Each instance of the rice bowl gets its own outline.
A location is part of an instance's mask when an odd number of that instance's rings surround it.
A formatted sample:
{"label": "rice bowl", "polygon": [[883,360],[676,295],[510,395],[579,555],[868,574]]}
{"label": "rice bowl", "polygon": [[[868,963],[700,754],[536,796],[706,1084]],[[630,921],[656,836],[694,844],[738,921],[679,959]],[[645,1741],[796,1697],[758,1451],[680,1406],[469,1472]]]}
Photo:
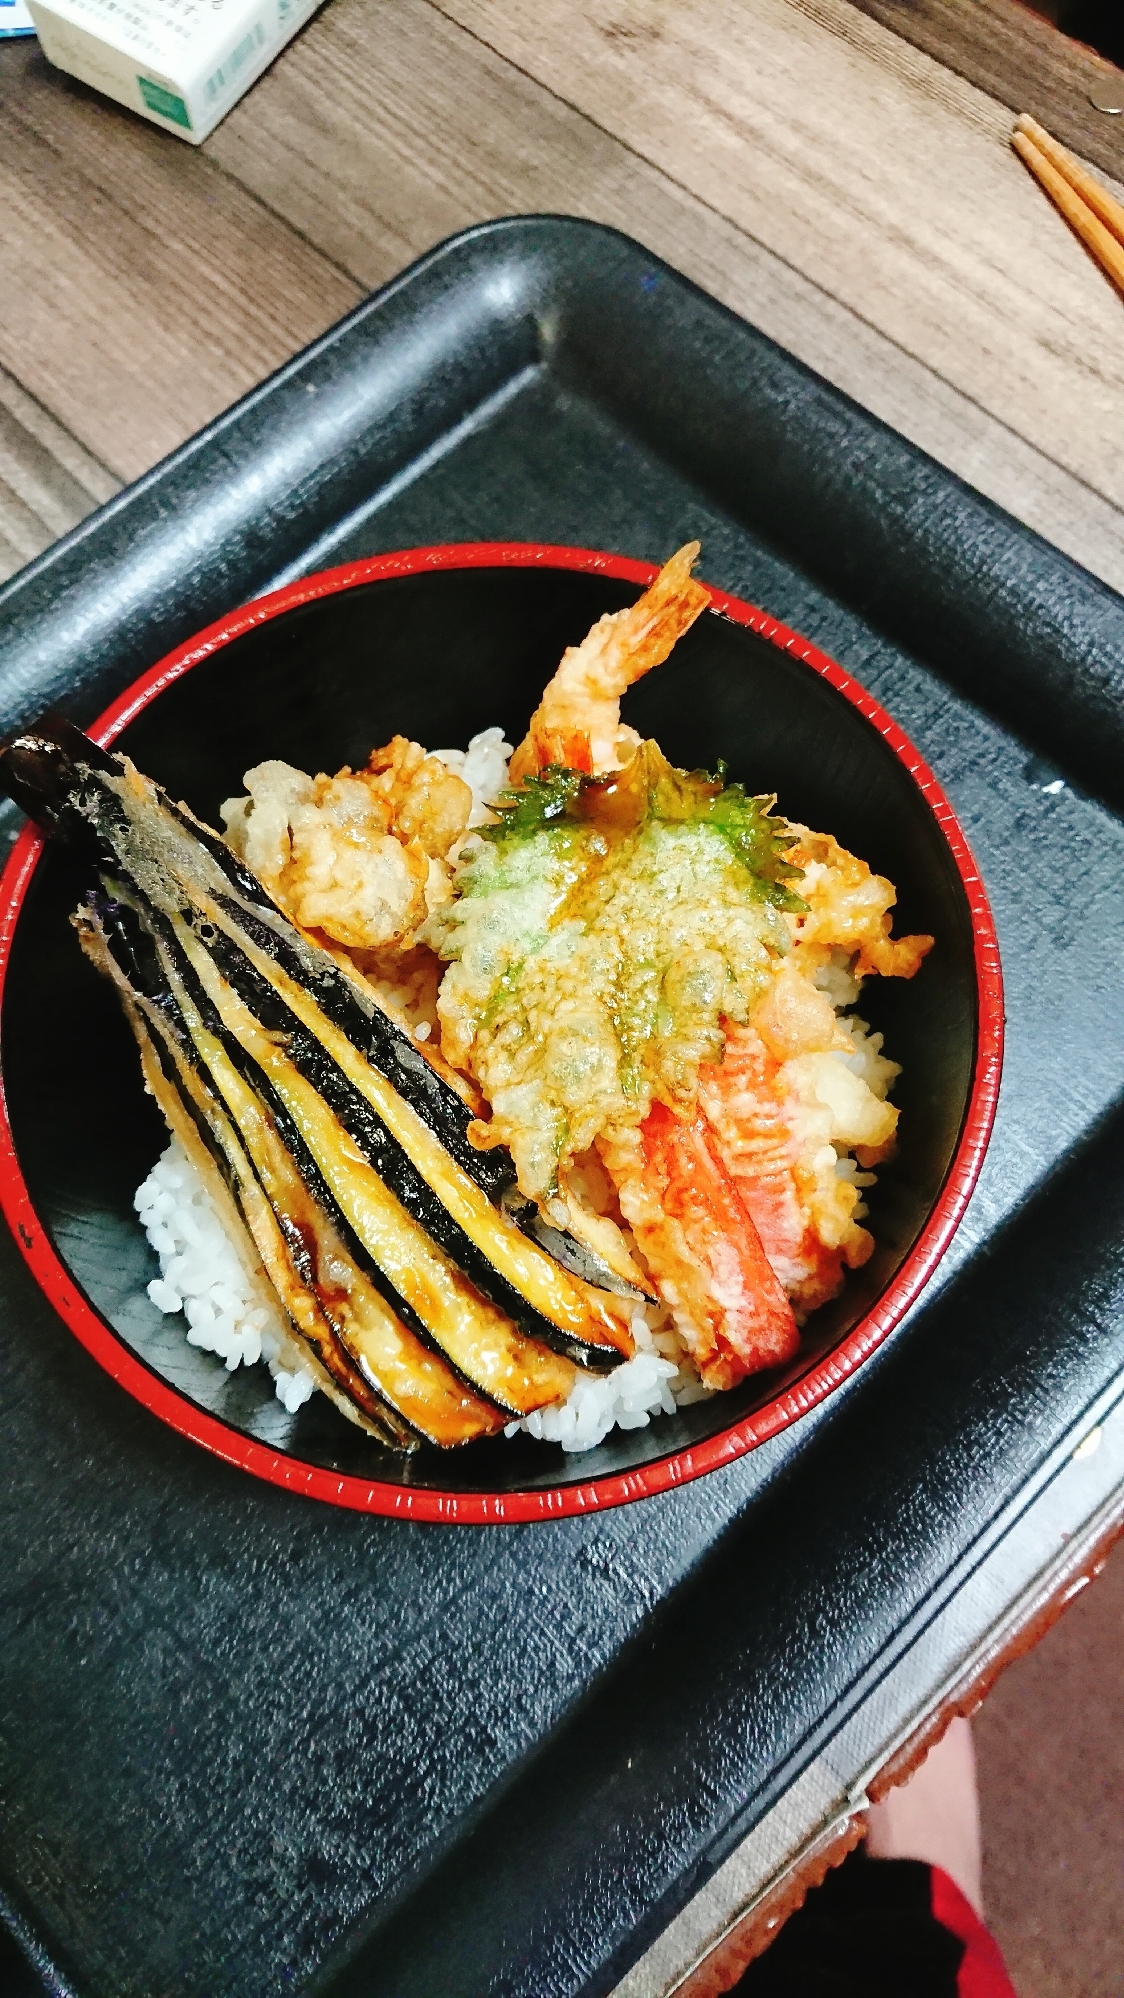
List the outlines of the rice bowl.
{"label": "rice bowl", "polygon": [[[747,1417],[745,1413],[739,1413],[737,1408],[731,1409],[730,1414],[733,1420],[727,1419],[724,1426],[721,1416],[716,1422],[714,1411],[715,1397],[711,1397],[708,1403],[702,1404],[702,1414],[699,1418],[705,1426],[701,1428],[695,1427],[693,1432],[698,1440],[704,1439],[708,1429],[710,1434],[725,1438],[719,1455],[728,1455],[730,1448],[746,1447],[754,1438],[754,1433],[768,1433],[769,1426],[774,1426],[779,1414],[777,1391],[773,1391],[771,1395],[764,1398],[763,1411],[774,1410],[771,1415],[764,1411],[762,1420],[758,1421],[751,1414]],[[830,1384],[830,1375],[822,1376],[814,1345],[805,1352],[796,1371],[798,1376],[802,1377],[807,1386],[807,1394],[812,1400]],[[698,1408],[688,1408],[686,1415],[682,1414],[675,1417],[663,1416],[649,1424],[654,1443],[656,1432],[660,1427],[661,1422],[667,1422],[669,1431],[668,1444],[664,1446],[665,1451],[669,1444],[673,1451],[677,1448],[681,1448],[681,1439],[683,1435],[682,1424],[689,1417],[693,1426],[695,1418],[699,1413]],[[491,1476],[502,1475],[506,1478],[513,1476],[517,1483],[522,1482],[530,1485],[533,1479],[534,1485],[545,1488],[546,1481],[538,1471],[528,1475],[521,1460],[519,1464],[513,1465],[512,1473],[500,1474],[493,1470]],[[900,1248],[898,1242],[893,1242],[889,1252],[895,1260],[895,1265],[899,1272],[908,1261],[911,1251],[908,1242],[902,1242]],[[409,558],[396,558],[394,562],[383,566],[392,574],[397,570],[398,575],[410,574],[408,566]],[[872,1292],[869,1288],[854,1300],[860,1311],[860,1325],[862,1311],[866,1309],[873,1300]],[[316,603],[324,588],[322,584],[318,586],[308,586],[304,601]],[[648,1409],[636,1406],[622,1408],[621,1412],[628,1418],[650,1413],[651,1402]],[[886,1295],[885,1275],[881,1268],[877,1271],[870,1271],[870,1283],[879,1282],[884,1296]],[[697,1442],[692,1451],[692,1456],[696,1460],[692,1467],[705,1468],[705,1452],[701,1451]],[[353,572],[348,580],[354,585],[361,585],[369,580],[369,571],[367,572]],[[825,1326],[823,1336],[830,1336],[832,1332],[836,1333],[834,1350],[839,1351],[838,1325],[840,1320],[836,1320],[835,1327]],[[262,621],[260,612],[257,612],[247,625],[242,626],[244,630],[249,631],[260,627]],[[573,558],[576,568],[578,560],[589,563],[592,568],[595,561],[603,573],[604,566],[603,558]],[[222,1321],[225,1314],[221,1311],[212,1313],[213,1326],[219,1327],[220,1333],[224,1332]],[[642,1461],[653,1464],[653,1451],[645,1445],[644,1457],[638,1461],[633,1455],[633,1462]],[[207,1313],[196,1311],[196,1315],[199,1319],[203,1333],[207,1330]],[[228,629],[219,642],[219,646],[228,643],[231,636],[237,636],[237,629],[232,632]],[[544,1412],[538,1420],[547,1426],[548,1433],[553,1424],[550,1416]],[[938,1227],[945,1227],[948,1223],[947,1213],[937,1217]],[[907,1271],[907,1281],[916,1281],[917,1266],[915,1261],[911,1274]],[[738,1432],[739,1440],[735,1440],[731,1446],[729,1439],[733,1432]],[[450,728],[445,734],[445,740],[456,739]],[[435,729],[430,732],[430,739],[442,739]],[[647,1330],[659,1337],[659,1327],[654,1328],[649,1325]],[[885,746],[889,739],[885,729],[880,739]],[[620,1438],[621,1447],[625,1445],[628,1435],[627,1430]],[[537,1510],[539,1503],[537,1499],[531,1502],[531,1512]],[[899,1053],[899,1045],[895,1034],[893,1049],[895,1053]],[[881,1336],[882,1327],[873,1328],[875,1338]],[[844,1329],[842,1343],[844,1347],[850,1335]],[[248,1358],[252,1345],[252,1336],[249,1348],[244,1349],[243,1357]],[[671,1360],[664,1354],[663,1359],[664,1365],[671,1366]],[[787,1415],[782,1415],[780,1419],[791,1419],[791,1413],[796,1410],[790,1406],[791,1412]],[[786,1392],[782,1382],[779,1393],[782,1400]],[[654,1389],[650,1388],[646,1391],[656,1399],[663,1399],[655,1395]],[[915,1247],[918,1240],[916,1230],[911,1238]],[[458,559],[455,553],[449,557],[450,565]],[[760,614],[755,614],[763,627],[768,622],[760,618]],[[173,679],[165,684],[173,686],[178,675],[173,675]],[[134,705],[133,714],[139,714],[142,710]],[[978,1143],[978,1130],[973,1136],[973,1143]],[[665,1382],[672,1377],[668,1374],[660,1376]],[[427,1483],[432,1477],[433,1473],[425,1473]],[[575,1422],[575,1440],[580,1440]],[[299,599],[300,592],[307,586],[299,586],[297,594]],[[600,1460],[597,1467],[599,1473],[603,1467]],[[481,551],[481,555],[486,559],[488,551]],[[557,565],[560,569],[563,565],[563,561],[559,560]],[[660,1446],[656,1443],[657,1460]],[[190,648],[198,655],[199,648]],[[291,608],[292,598],[285,608]],[[675,1373],[681,1372],[681,1368],[675,1367]],[[511,1445],[514,1452],[516,1446],[514,1440]],[[745,1403],[743,1399],[741,1410],[745,1410]],[[417,1024],[424,1026],[424,1021],[419,1020]],[[417,1503],[416,1499],[411,1499],[411,1505]],[[380,1478],[385,1477],[385,1473],[380,1471]],[[250,1327],[251,1336],[256,1328]],[[432,555],[426,561],[432,563]],[[202,657],[208,656],[205,649]],[[895,1297],[892,1305],[898,1304]],[[487,1449],[492,1450],[494,1446],[489,1445]],[[550,1475],[548,1470],[546,1474],[547,1480]],[[641,1379],[645,1371],[642,1367]],[[624,569],[630,565],[621,565]],[[372,1489],[368,1484],[365,1489]],[[560,1434],[559,1441],[564,1440]],[[878,1295],[875,1289],[873,1296]],[[263,1328],[258,1326],[259,1333]],[[752,1397],[749,1404],[752,1408]],[[917,759],[913,759],[915,767]],[[874,1029],[878,1029],[877,1021]],[[821,1375],[817,1382],[817,1374]],[[868,1325],[868,1335],[871,1329]],[[330,580],[335,584],[335,579]],[[671,1477],[676,1474],[671,1472]],[[960,1197],[958,1193],[957,1203]],[[362,1478],[361,1472],[358,1477]],[[822,668],[817,669],[822,672]],[[211,1364],[215,1364],[212,1359]],[[666,1406],[665,1402],[661,1405]]]}

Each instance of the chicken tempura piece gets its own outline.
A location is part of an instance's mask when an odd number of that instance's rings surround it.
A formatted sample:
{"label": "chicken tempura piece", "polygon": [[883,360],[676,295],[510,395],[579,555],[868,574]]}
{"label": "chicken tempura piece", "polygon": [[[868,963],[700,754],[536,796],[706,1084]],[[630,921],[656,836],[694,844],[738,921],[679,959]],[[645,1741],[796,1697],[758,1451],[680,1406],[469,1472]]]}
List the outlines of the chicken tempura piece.
{"label": "chicken tempura piece", "polygon": [[245,773],[247,795],[227,800],[221,808],[230,846],[261,879],[295,921],[352,953],[411,948],[416,927],[449,895],[448,853],[466,830],[473,802],[470,787],[437,758],[401,735],[372,753],[365,769],[311,776],[279,760],[266,761]]}
{"label": "chicken tempura piece", "polygon": [[701,546],[694,540],[675,553],[635,604],[600,618],[579,646],[568,648],[530,723],[528,734],[511,759],[510,780],[514,785],[552,764],[596,775],[620,769],[641,743],[636,731],[620,722],[620,699],[629,686],[667,658],[676,643],[711,602],[708,590],[690,576]]}

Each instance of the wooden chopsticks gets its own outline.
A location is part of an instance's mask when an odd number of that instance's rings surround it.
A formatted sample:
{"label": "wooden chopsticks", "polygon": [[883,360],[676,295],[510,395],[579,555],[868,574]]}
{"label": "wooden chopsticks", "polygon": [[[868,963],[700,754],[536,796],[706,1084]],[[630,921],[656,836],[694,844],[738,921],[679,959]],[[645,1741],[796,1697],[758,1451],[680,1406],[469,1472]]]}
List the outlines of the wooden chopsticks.
{"label": "wooden chopsticks", "polygon": [[1053,201],[1059,211],[1120,291],[1124,294],[1124,207],[1028,114],[1020,115],[1010,143]]}

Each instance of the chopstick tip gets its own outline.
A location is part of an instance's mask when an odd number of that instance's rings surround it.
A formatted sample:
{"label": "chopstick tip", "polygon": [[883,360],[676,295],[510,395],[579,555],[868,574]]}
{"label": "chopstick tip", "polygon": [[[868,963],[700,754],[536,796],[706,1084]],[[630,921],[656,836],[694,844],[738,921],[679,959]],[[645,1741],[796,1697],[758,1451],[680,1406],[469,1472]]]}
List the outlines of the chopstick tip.
{"label": "chopstick tip", "polygon": [[1013,134],[1023,133],[1029,136],[1037,143],[1041,138],[1049,136],[1041,125],[1030,113],[1023,111],[1018,115],[1013,130]]}

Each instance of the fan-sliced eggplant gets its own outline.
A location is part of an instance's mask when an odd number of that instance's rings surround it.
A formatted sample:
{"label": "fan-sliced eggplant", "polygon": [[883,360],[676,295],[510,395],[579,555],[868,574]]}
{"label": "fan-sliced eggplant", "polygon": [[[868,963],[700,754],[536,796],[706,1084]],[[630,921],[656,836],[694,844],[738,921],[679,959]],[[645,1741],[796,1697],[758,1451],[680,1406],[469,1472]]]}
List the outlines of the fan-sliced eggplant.
{"label": "fan-sliced eggplant", "polygon": [[218,1048],[216,1061],[238,1113],[217,1094],[170,984],[154,1000],[150,976],[143,997],[131,986],[119,951],[107,946],[104,924],[93,911],[83,911],[80,926],[83,946],[93,961],[115,978],[140,1047],[145,1078],[173,1131],[217,1199],[216,1175],[228,1184],[237,1212],[232,1215],[230,1196],[219,1204],[227,1227],[235,1217],[248,1234],[301,1342],[301,1356],[346,1415],[395,1447],[412,1448],[422,1439],[449,1448],[498,1431],[507,1413],[474,1392],[399,1319],[347,1249],[329,1216],[310,1192],[270,1119]]}
{"label": "fan-sliced eggplant", "polygon": [[229,947],[218,956],[228,980],[263,1025],[286,1036],[292,1057],[322,1094],[328,1094],[358,1146],[482,1289],[532,1334],[557,1343],[559,1334],[573,1357],[572,1341],[586,1348],[594,1365],[601,1353],[610,1364],[630,1347],[620,1311],[552,1258],[491,1204],[483,1190],[458,1164],[428,1124],[289,975],[243,939],[226,934]]}
{"label": "fan-sliced eggplant", "polygon": [[[221,1141],[222,1171],[202,1132],[217,1138],[217,1119],[199,1103],[198,1093],[158,1037],[150,1018],[124,994],[124,1009],[138,1043],[145,1082],[189,1160],[204,1179],[229,1235],[242,1245],[244,1263],[251,1264],[246,1238],[286,1311],[296,1338],[301,1362],[311,1368],[319,1385],[349,1418],[384,1443],[403,1449],[416,1441],[344,1352],[314,1293],[299,1281],[290,1267],[284,1239],[240,1148],[228,1132]],[[229,1182],[236,1198],[223,1201],[219,1193],[224,1180]]]}
{"label": "fan-sliced eggplant", "polygon": [[[511,1415],[521,1415],[565,1397],[573,1383],[573,1366],[524,1334],[474,1287],[395,1196],[323,1100],[291,1060],[283,1044],[259,1024],[193,939],[183,936],[184,951],[223,1028],[267,1084],[354,1238],[391,1286],[403,1316],[431,1338],[459,1374]],[[193,1038],[237,1126],[246,1134],[246,1121],[259,1115],[255,1093],[219,1038],[209,1032],[184,992],[176,993]]]}
{"label": "fan-sliced eggplant", "polygon": [[505,1153],[475,1151],[466,1134],[472,1110],[379,1005],[370,989],[291,923],[219,838],[122,759],[101,750],[68,725],[52,723],[15,738],[0,751],[0,780],[42,823],[94,843],[113,899],[77,918],[87,952],[117,982],[140,1046],[145,1076],[171,1127],[246,1231],[320,1382],[355,1421],[402,1448],[421,1438],[447,1446],[494,1432],[506,1420],[566,1398],[574,1365],[612,1367],[633,1350],[627,1306],[605,1290],[637,1296],[585,1243],[551,1229],[552,1255],[529,1235],[541,1218],[518,1206],[518,1226],[498,1204],[511,1198],[515,1177]]}
{"label": "fan-sliced eggplant", "polygon": [[[503,1286],[495,1301],[506,1311],[531,1310],[543,1322],[524,1328],[544,1337],[553,1325],[569,1352],[575,1343],[587,1345],[592,1363],[610,1365],[633,1350],[625,1310],[604,1293],[638,1297],[587,1245],[569,1237],[566,1269],[526,1234],[494,1206],[512,1186],[515,1172],[503,1150],[478,1151],[466,1137],[472,1111],[378,1003],[372,991],[344,972],[329,953],[295,927],[212,831],[171,802],[125,759],[109,755],[67,724],[52,721],[13,739],[0,753],[0,779],[32,815],[69,833],[82,828],[137,888],[143,901],[167,916],[192,911],[195,925],[213,925],[279,993],[371,1106],[456,1224],[481,1253],[495,1276],[473,1269],[474,1280]],[[591,1273],[585,1281],[571,1273],[575,1267]]]}

